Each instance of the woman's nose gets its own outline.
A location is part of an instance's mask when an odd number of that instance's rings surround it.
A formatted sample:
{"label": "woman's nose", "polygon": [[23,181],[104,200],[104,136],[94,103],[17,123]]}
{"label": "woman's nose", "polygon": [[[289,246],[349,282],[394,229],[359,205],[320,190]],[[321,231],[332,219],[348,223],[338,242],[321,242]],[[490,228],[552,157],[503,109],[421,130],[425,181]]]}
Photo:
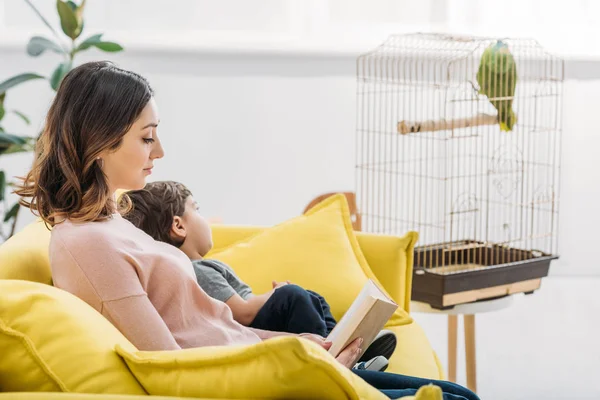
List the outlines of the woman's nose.
{"label": "woman's nose", "polygon": [[155,144],[155,145],[151,152],[150,157],[152,159],[158,159],[163,157],[164,155],[164,149],[163,149],[161,141],[157,138],[156,137]]}

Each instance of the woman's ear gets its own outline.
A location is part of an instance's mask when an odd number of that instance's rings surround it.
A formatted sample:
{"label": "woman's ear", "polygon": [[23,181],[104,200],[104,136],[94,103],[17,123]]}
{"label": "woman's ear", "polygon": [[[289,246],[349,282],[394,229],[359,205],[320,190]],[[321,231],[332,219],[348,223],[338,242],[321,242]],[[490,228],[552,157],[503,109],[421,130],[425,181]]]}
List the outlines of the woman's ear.
{"label": "woman's ear", "polygon": [[170,233],[171,238],[178,242],[182,241],[186,238],[187,234],[187,233],[183,219],[179,216],[175,216],[172,223]]}

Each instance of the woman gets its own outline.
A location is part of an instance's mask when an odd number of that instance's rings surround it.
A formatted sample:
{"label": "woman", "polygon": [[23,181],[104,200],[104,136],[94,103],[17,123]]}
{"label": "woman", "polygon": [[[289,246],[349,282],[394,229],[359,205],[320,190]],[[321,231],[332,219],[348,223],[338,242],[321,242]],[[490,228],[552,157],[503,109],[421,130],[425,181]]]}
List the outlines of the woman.
{"label": "woman", "polygon": [[[67,74],[61,84],[47,116],[44,129],[38,141],[36,162],[17,191],[23,198],[22,204],[29,207],[53,228],[50,243],[50,259],[54,284],[84,300],[107,318],[140,350],[171,350],[212,345],[253,344],[273,337],[287,334],[247,328],[234,321],[231,311],[225,304],[212,299],[198,286],[190,261],[179,249],[154,240],[122,218],[116,209],[115,194],[117,189],[142,189],[155,163],[164,153],[157,132],[159,117],[152,89],[144,78],[132,72],[123,70],[108,62],[91,62],[78,67]],[[354,372],[392,398],[416,393],[417,388],[432,381],[398,375],[366,371]],[[473,393],[459,386],[445,382],[432,382],[441,386],[447,399],[478,399]],[[362,339],[357,339],[342,352],[337,360],[348,368],[361,351]],[[332,345],[317,335],[301,334],[305,338],[327,348]]]}

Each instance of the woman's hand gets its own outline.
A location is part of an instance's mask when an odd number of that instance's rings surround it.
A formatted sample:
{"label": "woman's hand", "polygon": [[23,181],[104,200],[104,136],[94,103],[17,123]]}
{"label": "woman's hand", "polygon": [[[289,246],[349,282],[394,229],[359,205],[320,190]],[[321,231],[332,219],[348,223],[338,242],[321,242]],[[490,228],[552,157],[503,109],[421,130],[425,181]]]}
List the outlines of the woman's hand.
{"label": "woman's hand", "polygon": [[344,348],[336,358],[338,362],[350,369],[352,369],[355,363],[355,361],[363,351],[361,347],[363,343],[363,338],[357,338],[352,342],[345,348]]}
{"label": "woman's hand", "polygon": [[321,336],[315,334],[307,333],[303,333],[298,336],[308,340],[309,340],[318,344],[326,350],[330,350],[329,349],[333,343],[326,341],[326,339]]}

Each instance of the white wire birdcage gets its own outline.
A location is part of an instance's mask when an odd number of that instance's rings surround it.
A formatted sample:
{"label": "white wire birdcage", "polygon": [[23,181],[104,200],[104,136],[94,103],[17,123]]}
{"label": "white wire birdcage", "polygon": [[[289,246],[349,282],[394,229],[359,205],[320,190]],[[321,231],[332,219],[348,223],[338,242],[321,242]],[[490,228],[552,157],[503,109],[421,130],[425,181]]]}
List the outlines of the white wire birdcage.
{"label": "white wire birdcage", "polygon": [[[419,231],[420,239],[415,258],[415,267],[440,275],[489,270],[501,266],[512,266],[523,261],[547,259],[546,268],[557,253],[562,92],[563,88],[563,61],[547,52],[534,40],[467,37],[436,34],[393,35],[376,49],[357,59],[357,127],[356,138],[357,198],[362,217],[363,230],[380,233],[401,234],[409,230]],[[515,79],[516,86],[509,96],[500,90],[482,95],[481,84],[499,87],[502,83],[495,71],[485,78],[477,77],[484,51],[498,43],[508,47],[516,65],[502,79]],[[499,112],[492,103],[512,105],[517,123],[507,133],[499,128]]]}

